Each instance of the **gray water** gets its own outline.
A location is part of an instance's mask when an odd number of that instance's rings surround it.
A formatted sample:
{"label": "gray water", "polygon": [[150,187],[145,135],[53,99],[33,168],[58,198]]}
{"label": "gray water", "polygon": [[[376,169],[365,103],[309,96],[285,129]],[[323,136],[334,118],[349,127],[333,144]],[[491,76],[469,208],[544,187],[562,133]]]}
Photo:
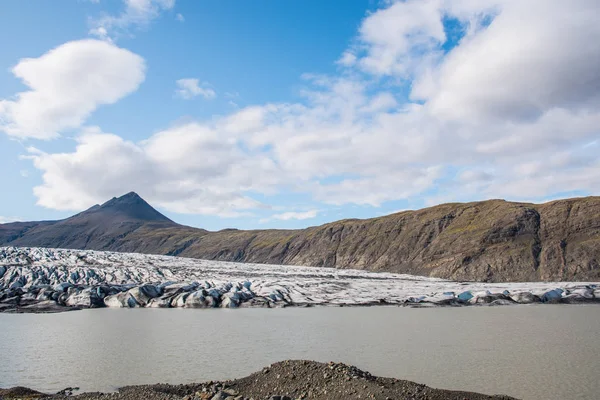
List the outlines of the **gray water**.
{"label": "gray water", "polygon": [[165,382],[181,383],[242,377],[273,362],[288,359],[335,360],[355,365],[374,374],[411,380],[435,387],[511,395],[522,399],[600,399],[600,305],[564,306],[525,306],[417,309],[390,307],[346,308],[204,310],[176,309],[98,309],[55,314],[0,315],[0,388],[21,385],[49,392],[76,385],[87,391],[109,391],[124,385]]}

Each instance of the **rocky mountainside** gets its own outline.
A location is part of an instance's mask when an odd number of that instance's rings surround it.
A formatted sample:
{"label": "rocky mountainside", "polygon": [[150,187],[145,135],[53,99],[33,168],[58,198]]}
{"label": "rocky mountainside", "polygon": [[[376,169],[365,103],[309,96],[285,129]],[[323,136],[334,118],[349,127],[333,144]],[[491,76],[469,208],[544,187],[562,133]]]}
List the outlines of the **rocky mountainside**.
{"label": "rocky mountainside", "polygon": [[600,197],[566,199],[543,204],[515,203],[499,200],[446,204],[415,211],[407,211],[383,217],[365,220],[344,220],[300,230],[265,230],[243,231],[231,229],[215,232],[179,225],[160,214],[133,192],[62,221],[0,224],[0,245],[87,249],[172,255],[215,260],[360,269],[431,276],[459,280],[490,281],[587,281],[600,279]]}

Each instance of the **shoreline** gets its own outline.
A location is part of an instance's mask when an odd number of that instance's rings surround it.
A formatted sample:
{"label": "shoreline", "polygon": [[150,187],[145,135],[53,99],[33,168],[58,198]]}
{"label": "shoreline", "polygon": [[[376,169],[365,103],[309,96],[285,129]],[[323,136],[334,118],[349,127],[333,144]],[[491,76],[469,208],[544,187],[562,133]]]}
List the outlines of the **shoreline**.
{"label": "shoreline", "polygon": [[[454,303],[438,304],[425,302],[417,303],[406,302],[402,304],[378,303],[367,304],[363,303],[357,304],[289,304],[266,307],[261,306],[259,307],[243,306],[232,309],[257,308],[324,308],[328,307],[335,308],[359,308],[382,307],[411,308],[417,309],[479,307],[494,307],[503,305],[524,306],[546,306],[553,305],[574,306],[583,305],[600,304],[600,299],[586,299],[588,300],[541,302],[521,303],[513,302],[509,304],[479,303],[474,304],[464,303]],[[24,306],[7,306],[0,303],[0,314],[54,314],[84,310],[107,309],[130,309],[151,308],[153,307],[122,307],[118,308],[110,307],[89,307],[67,306],[56,304],[49,305],[47,304],[32,303]],[[209,308],[189,308],[183,307],[179,309],[196,310],[207,309]],[[217,306],[210,309],[219,309]]]}
{"label": "shoreline", "polygon": [[239,379],[175,385],[163,384],[125,386],[112,393],[93,392],[77,394],[77,388],[67,388],[55,394],[47,394],[21,387],[0,390],[0,399],[32,399],[43,398],[60,400],[67,399],[94,400],[139,400],[143,399],[170,400],[287,400],[303,399],[326,400],[361,399],[387,400],[391,399],[438,400],[481,400],[485,399],[510,400],[515,398],[502,395],[489,395],[477,393],[432,388],[422,384],[394,378],[376,377],[353,366],[335,362],[324,363],[302,360],[287,360],[272,364],[248,376]]}

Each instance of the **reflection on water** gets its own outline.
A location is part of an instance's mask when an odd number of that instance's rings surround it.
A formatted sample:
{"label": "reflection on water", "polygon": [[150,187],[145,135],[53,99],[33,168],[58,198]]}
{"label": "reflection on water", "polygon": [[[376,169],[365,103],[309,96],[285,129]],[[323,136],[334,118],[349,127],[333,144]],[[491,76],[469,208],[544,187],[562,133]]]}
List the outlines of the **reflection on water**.
{"label": "reflection on water", "polygon": [[566,306],[527,306],[416,309],[391,307],[347,308],[206,310],[172,309],[99,309],[56,314],[0,315],[0,387],[20,385],[51,392],[70,386],[78,386],[87,391],[107,391],[123,385],[161,382],[178,383],[241,377],[273,362],[288,359],[334,360],[356,365],[374,374],[412,380],[436,387],[512,395],[524,399],[596,399],[600,392],[600,305]]}

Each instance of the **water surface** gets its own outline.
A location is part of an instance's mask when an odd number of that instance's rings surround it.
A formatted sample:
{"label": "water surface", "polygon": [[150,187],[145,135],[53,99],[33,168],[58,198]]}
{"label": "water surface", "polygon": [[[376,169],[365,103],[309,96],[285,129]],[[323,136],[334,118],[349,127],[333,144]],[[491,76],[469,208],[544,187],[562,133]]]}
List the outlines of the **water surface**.
{"label": "water surface", "polygon": [[179,383],[242,377],[270,363],[286,359],[334,360],[356,365],[374,374],[412,380],[435,387],[475,391],[491,394],[506,394],[525,399],[600,399],[600,305],[536,305],[523,306],[416,309],[392,307],[346,308],[199,310],[183,309],[98,309],[55,314],[0,314],[0,388],[21,385],[49,392],[76,385],[87,391],[107,391],[123,385],[164,382]]}

